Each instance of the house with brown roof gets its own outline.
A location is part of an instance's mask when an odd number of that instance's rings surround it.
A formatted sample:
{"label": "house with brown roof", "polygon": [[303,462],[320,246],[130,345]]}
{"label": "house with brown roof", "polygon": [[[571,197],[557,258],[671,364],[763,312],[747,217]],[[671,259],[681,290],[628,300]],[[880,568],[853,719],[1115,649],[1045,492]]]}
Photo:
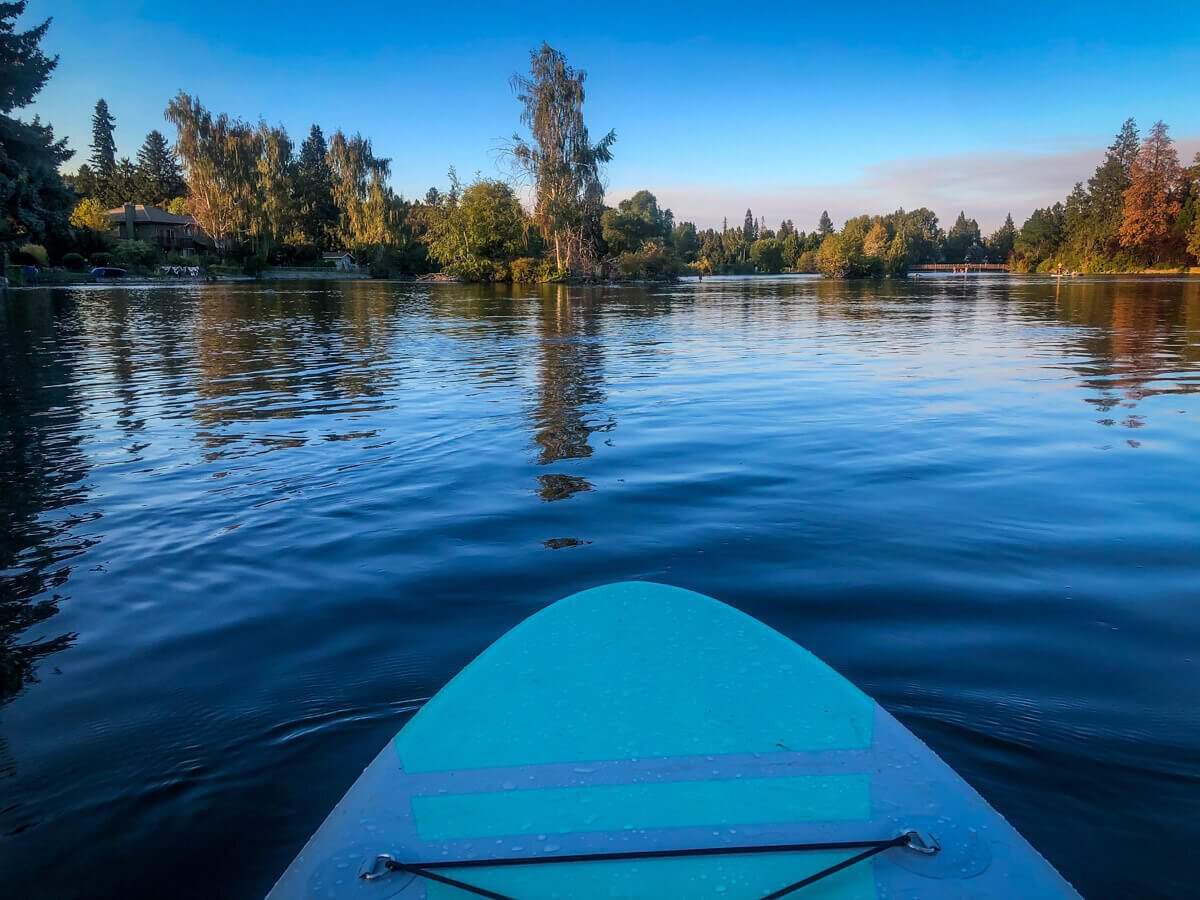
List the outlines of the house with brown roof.
{"label": "house with brown roof", "polygon": [[180,216],[149,205],[128,203],[123,206],[107,212],[113,236],[120,240],[138,240],[153,244],[165,251],[179,253],[185,256],[207,253],[214,248],[214,243],[192,215]]}

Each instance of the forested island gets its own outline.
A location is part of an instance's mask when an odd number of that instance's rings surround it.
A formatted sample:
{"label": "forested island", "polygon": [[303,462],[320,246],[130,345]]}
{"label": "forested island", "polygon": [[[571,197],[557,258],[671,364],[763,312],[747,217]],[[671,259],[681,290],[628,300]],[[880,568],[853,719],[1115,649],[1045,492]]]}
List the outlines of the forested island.
{"label": "forested island", "polygon": [[1093,175],[1052,207],[1035,210],[1018,229],[1011,215],[995,233],[986,236],[964,211],[947,230],[929,208],[850,218],[838,231],[826,211],[810,232],[788,219],[773,228],[751,211],[716,230],[677,220],[648,189],[608,206],[603,175],[617,145],[615,131],[593,141],[583,115],[586,75],[547,44],[531,52],[529,71],[512,77],[521,128],[504,146],[509,177],[460,180],[455,172],[419,200],[408,200],[390,188],[391,160],[377,156],[369,137],[313,126],[298,145],[281,125],[249,122],[206,108],[198,98],[181,91],[164,110],[174,141],[155,129],[132,158],[117,155],[114,114],[102,98],[95,105],[90,156],[73,175],[61,171],[74,154],[47,124],[13,115],[32,102],[58,64],[38,49],[49,20],[21,33],[15,23],[27,4],[0,3],[0,141],[0,187],[4,208],[0,245],[9,258],[8,275],[19,280],[27,267],[115,265],[142,272],[196,259],[121,231],[119,212],[141,206],[194,225],[205,238],[205,264],[214,271],[258,274],[270,266],[320,266],[333,251],[346,252],[376,278],[441,272],[468,281],[522,281],[673,277],[683,274],[819,273],[829,277],[895,277],[925,263],[996,263],[1018,272],[1132,272],[1152,268],[1176,270],[1200,264],[1200,153],[1189,167],[1181,164],[1166,124],[1157,121],[1143,139],[1133,119],[1126,120]]}

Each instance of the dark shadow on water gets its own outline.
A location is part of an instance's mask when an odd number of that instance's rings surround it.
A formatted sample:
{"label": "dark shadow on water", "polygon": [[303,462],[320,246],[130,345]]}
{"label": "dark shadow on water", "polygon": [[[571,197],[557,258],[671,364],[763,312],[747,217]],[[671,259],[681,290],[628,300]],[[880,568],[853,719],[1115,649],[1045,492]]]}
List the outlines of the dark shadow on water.
{"label": "dark shadow on water", "polygon": [[18,301],[0,299],[0,492],[0,705],[13,698],[23,687],[35,681],[38,664],[47,657],[73,645],[75,634],[55,633],[51,621],[67,597],[65,590],[76,558],[96,542],[98,512],[85,510],[89,464],[82,446],[82,417],[74,385],[81,330],[77,310],[70,299],[22,296]]}

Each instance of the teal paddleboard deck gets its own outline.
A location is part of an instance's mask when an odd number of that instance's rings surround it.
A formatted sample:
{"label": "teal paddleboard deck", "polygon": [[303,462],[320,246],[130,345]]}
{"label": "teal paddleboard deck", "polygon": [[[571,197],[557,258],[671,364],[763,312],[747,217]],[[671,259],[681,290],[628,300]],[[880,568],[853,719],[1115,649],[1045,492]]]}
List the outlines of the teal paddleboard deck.
{"label": "teal paddleboard deck", "polygon": [[755,900],[772,896],[850,900],[896,898],[1053,898],[1078,896],[1059,874],[961,778],[874,701],[790,639],[730,607],[691,591],[650,583],[624,583],[583,591],[540,611],[498,640],[428,702],[364,772],[276,884],[269,897],[461,900],[477,896],[538,900],[557,898],[708,898]]}

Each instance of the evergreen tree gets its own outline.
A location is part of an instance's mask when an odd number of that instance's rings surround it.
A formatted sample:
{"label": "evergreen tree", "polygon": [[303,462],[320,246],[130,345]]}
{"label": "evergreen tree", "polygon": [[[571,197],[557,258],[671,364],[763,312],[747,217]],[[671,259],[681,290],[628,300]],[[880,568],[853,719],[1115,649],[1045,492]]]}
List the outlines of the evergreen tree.
{"label": "evergreen tree", "polygon": [[1015,271],[1025,272],[1034,271],[1044,262],[1052,261],[1062,246],[1064,237],[1063,221],[1064,217],[1064,206],[1060,202],[1051,207],[1035,210],[1016,235],[1011,262]]}
{"label": "evergreen tree", "polygon": [[[314,123],[308,136],[302,143],[296,169],[296,184],[298,207],[298,224],[305,240],[327,250],[331,247],[332,232],[336,225],[338,212],[332,195],[332,174],[328,160],[328,147],[321,128]],[[434,199],[428,205],[437,205],[438,191],[434,188],[430,188]]]}
{"label": "evergreen tree", "polygon": [[1180,210],[1180,202],[1176,192],[1181,173],[1178,157],[1166,123],[1157,121],[1144,141],[1132,166],[1129,186],[1124,193],[1125,206],[1120,238],[1122,246],[1142,249],[1154,263],[1161,261],[1165,255],[1169,230]]}
{"label": "evergreen tree", "polygon": [[90,158],[91,169],[101,184],[111,178],[116,168],[116,148],[114,136],[115,118],[111,115],[106,101],[102,98],[96,103],[92,119],[92,154]]}
{"label": "evergreen tree", "polygon": [[74,198],[57,171],[73,154],[62,140],[55,139],[52,128],[35,117],[29,124],[10,114],[28,106],[42,89],[59,60],[42,54],[40,43],[50,24],[49,19],[24,32],[17,32],[15,20],[24,13],[27,3],[21,2],[0,3],[0,251],[8,252],[28,241],[41,242],[56,235],[66,235]]}
{"label": "evergreen tree", "polygon": [[671,237],[671,241],[680,259],[684,262],[694,262],[700,247],[700,242],[695,225],[691,222],[682,222],[675,226]]}
{"label": "evergreen tree", "polygon": [[743,227],[742,231],[744,240],[747,246],[753,243],[757,237],[757,226],[751,210],[747,209],[745,215]]}
{"label": "evergreen tree", "polygon": [[834,232],[834,226],[827,210],[824,210],[820,217],[817,230],[818,235],[823,239]]}
{"label": "evergreen tree", "polygon": [[107,208],[117,207],[129,202],[139,202],[144,188],[139,169],[126,157],[122,157],[117,162],[101,193],[100,198]]}
{"label": "evergreen tree", "polygon": [[1124,206],[1124,192],[1130,187],[1132,167],[1139,151],[1139,137],[1135,120],[1129,117],[1124,123],[1109,147],[1105,157],[1088,182],[1088,208],[1083,225],[1082,248],[1086,255],[1116,253],[1120,244],[1120,235]]}
{"label": "evergreen tree", "polygon": [[1006,217],[1004,224],[987,239],[987,257],[990,262],[998,264],[1007,263],[1014,246],[1016,231],[1012,217],[1010,212]]}
{"label": "evergreen tree", "polygon": [[800,238],[793,226],[785,232],[782,228],[780,241],[784,267],[790,269],[795,268],[802,251]]}
{"label": "evergreen tree", "polygon": [[1189,186],[1189,197],[1184,209],[1179,218],[1179,223],[1187,241],[1187,252],[1193,257],[1195,262],[1200,263],[1200,152],[1197,152],[1187,175],[1187,179]]}
{"label": "evergreen tree", "polygon": [[147,136],[137,155],[136,190],[131,196],[140,202],[164,208],[171,200],[186,195],[186,186],[178,159],[162,133],[153,129]]}
{"label": "evergreen tree", "polygon": [[950,263],[960,263],[973,261],[981,256],[982,246],[980,230],[976,220],[967,218],[961,210],[954,224],[946,236],[943,245],[943,253],[946,261]]}

